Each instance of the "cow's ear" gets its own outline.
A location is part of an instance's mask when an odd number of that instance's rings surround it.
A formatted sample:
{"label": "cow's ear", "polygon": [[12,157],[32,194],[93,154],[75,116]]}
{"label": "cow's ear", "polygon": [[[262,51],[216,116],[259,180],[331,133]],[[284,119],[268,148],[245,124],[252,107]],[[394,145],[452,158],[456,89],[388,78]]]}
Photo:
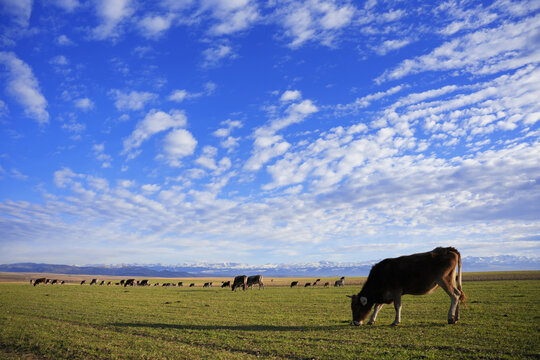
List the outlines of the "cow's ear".
{"label": "cow's ear", "polygon": [[346,297],[351,298],[353,298],[354,295],[346,295]]}
{"label": "cow's ear", "polygon": [[366,297],[362,296],[361,298],[360,296],[360,302],[362,306],[365,306],[366,305],[368,301]]}

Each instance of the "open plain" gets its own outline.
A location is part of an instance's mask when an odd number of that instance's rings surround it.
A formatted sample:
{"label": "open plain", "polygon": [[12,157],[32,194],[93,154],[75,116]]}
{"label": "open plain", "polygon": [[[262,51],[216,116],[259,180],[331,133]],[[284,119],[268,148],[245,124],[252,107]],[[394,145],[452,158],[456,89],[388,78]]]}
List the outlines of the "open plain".
{"label": "open plain", "polygon": [[[382,358],[402,359],[421,358],[505,359],[540,358],[540,272],[516,272],[512,273],[465,273],[463,286],[468,298],[459,323],[451,326],[445,322],[450,300],[440,288],[426,296],[405,296],[403,300],[402,325],[390,327],[395,312],[391,305],[383,308],[374,326],[351,327],[350,300],[344,295],[358,293],[365,278],[347,278],[345,288],[321,287],[327,281],[334,282],[335,278],[322,279],[318,286],[305,288],[304,284],[316,279],[266,278],[264,290],[233,291],[218,287],[223,279],[149,279],[151,283],[184,281],[184,287],[135,287],[78,285],[86,276],[50,275],[46,277],[66,280],[66,285],[30,285],[29,278],[36,278],[42,274],[0,274],[0,359],[146,359],[243,358],[334,359]],[[299,287],[291,288],[287,285],[293,280],[299,280]],[[121,278],[94,276],[101,279],[114,282]],[[202,283],[214,281],[214,288],[203,288]],[[192,282],[196,284],[192,289],[185,285]]]}

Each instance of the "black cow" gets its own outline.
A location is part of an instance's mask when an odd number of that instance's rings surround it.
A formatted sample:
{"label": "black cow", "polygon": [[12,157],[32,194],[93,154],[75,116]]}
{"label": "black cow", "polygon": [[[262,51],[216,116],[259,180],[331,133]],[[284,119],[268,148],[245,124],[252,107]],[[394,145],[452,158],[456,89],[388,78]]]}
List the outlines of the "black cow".
{"label": "black cow", "polygon": [[84,280],[82,280],[80,284],[81,285],[85,284],[87,282]]}
{"label": "black cow", "polygon": [[195,283],[192,283],[188,286],[191,287],[195,287]]}
{"label": "black cow", "polygon": [[103,280],[98,284],[101,286],[105,285],[105,281]]}
{"label": "black cow", "polygon": [[138,285],[141,286],[148,286],[150,285],[147,279],[144,279],[143,281],[142,279]]}
{"label": "black cow", "polygon": [[35,280],[33,284],[33,286],[35,286],[41,283],[46,284],[47,279],[45,278],[39,278]]}
{"label": "black cow", "polygon": [[247,279],[247,287],[251,289],[254,284],[258,284],[259,291],[261,288],[261,286],[264,290],[263,277],[262,275],[252,275],[254,276],[249,276]]}
{"label": "black cow", "polygon": [[312,286],[317,286],[318,284],[321,280],[322,279],[317,279],[316,281],[312,283]]}
{"label": "black cow", "polygon": [[120,282],[120,284],[122,287],[125,283],[125,281],[123,278]]}
{"label": "black cow", "polygon": [[324,287],[329,287],[330,286],[330,282],[325,282]]}
{"label": "black cow", "polygon": [[182,287],[183,287],[183,282],[178,282],[177,286]]}
{"label": "black cow", "polygon": [[212,287],[213,285],[213,283],[211,282],[206,282],[205,284],[204,282],[203,288]]}
{"label": "black cow", "polygon": [[231,285],[232,291],[234,291],[239,287],[241,286],[244,291],[246,290],[247,276],[245,275],[240,275],[242,276],[237,276],[234,278],[232,286]]}
{"label": "black cow", "polygon": [[52,280],[51,281],[51,285],[59,283],[58,282],[58,280],[56,279]]}
{"label": "black cow", "polygon": [[310,287],[311,286],[311,282],[310,284],[309,282],[305,284],[305,287]]}
{"label": "black cow", "polygon": [[[378,313],[384,304],[389,304],[393,302],[396,313],[395,319],[392,325],[398,325],[401,320],[401,296],[406,294],[421,295],[434,291],[438,286],[442,287],[449,296],[451,300],[450,308],[448,312],[448,323],[453,324],[459,320],[459,303],[465,301],[465,295],[462,289],[461,255],[454,247],[443,248],[439,247],[428,252],[386,259],[374,265],[369,274],[368,278],[361,291],[356,295],[352,295],[351,306],[354,325],[361,325],[373,306],[374,310],[368,324],[374,324]],[[456,284],[456,271],[457,273],[457,287]]]}
{"label": "black cow", "polygon": [[297,286],[298,285],[298,281],[292,281],[290,285],[291,288]]}
{"label": "black cow", "polygon": [[340,280],[336,280],[334,284],[334,287],[343,287],[344,285],[344,283],[345,277],[341,277]]}
{"label": "black cow", "polygon": [[135,279],[127,279],[126,281],[125,279],[124,286],[125,287],[130,286],[134,286],[135,284]]}
{"label": "black cow", "polygon": [[225,281],[227,282],[222,282],[221,288],[229,287],[231,286],[231,282],[229,281]]}
{"label": "black cow", "polygon": [[92,279],[90,285],[96,284],[97,286],[97,279]]}

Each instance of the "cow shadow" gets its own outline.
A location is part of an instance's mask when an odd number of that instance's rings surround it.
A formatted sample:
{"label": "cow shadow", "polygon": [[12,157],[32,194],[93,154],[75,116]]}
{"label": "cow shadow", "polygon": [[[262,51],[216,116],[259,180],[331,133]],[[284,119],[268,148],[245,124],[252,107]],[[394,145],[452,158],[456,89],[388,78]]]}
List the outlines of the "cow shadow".
{"label": "cow shadow", "polygon": [[325,330],[334,330],[345,327],[343,323],[337,323],[332,326],[296,326],[274,325],[203,325],[181,324],[149,323],[110,323],[109,325],[117,327],[149,328],[158,329],[192,330],[193,331],[225,330],[230,331],[255,331],[286,332],[316,331]]}

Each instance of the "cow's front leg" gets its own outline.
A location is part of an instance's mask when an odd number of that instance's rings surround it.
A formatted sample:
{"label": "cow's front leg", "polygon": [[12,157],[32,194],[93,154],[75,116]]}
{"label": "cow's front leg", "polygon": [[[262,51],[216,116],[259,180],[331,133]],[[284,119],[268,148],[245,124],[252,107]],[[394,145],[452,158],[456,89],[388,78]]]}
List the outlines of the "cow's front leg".
{"label": "cow's front leg", "polygon": [[372,313],[371,317],[368,323],[366,324],[370,325],[373,325],[379,312],[383,305],[384,304],[375,304],[374,309]]}
{"label": "cow's front leg", "polygon": [[394,306],[396,313],[394,322],[390,325],[394,326],[398,325],[401,321],[401,295],[398,295],[394,296]]}

